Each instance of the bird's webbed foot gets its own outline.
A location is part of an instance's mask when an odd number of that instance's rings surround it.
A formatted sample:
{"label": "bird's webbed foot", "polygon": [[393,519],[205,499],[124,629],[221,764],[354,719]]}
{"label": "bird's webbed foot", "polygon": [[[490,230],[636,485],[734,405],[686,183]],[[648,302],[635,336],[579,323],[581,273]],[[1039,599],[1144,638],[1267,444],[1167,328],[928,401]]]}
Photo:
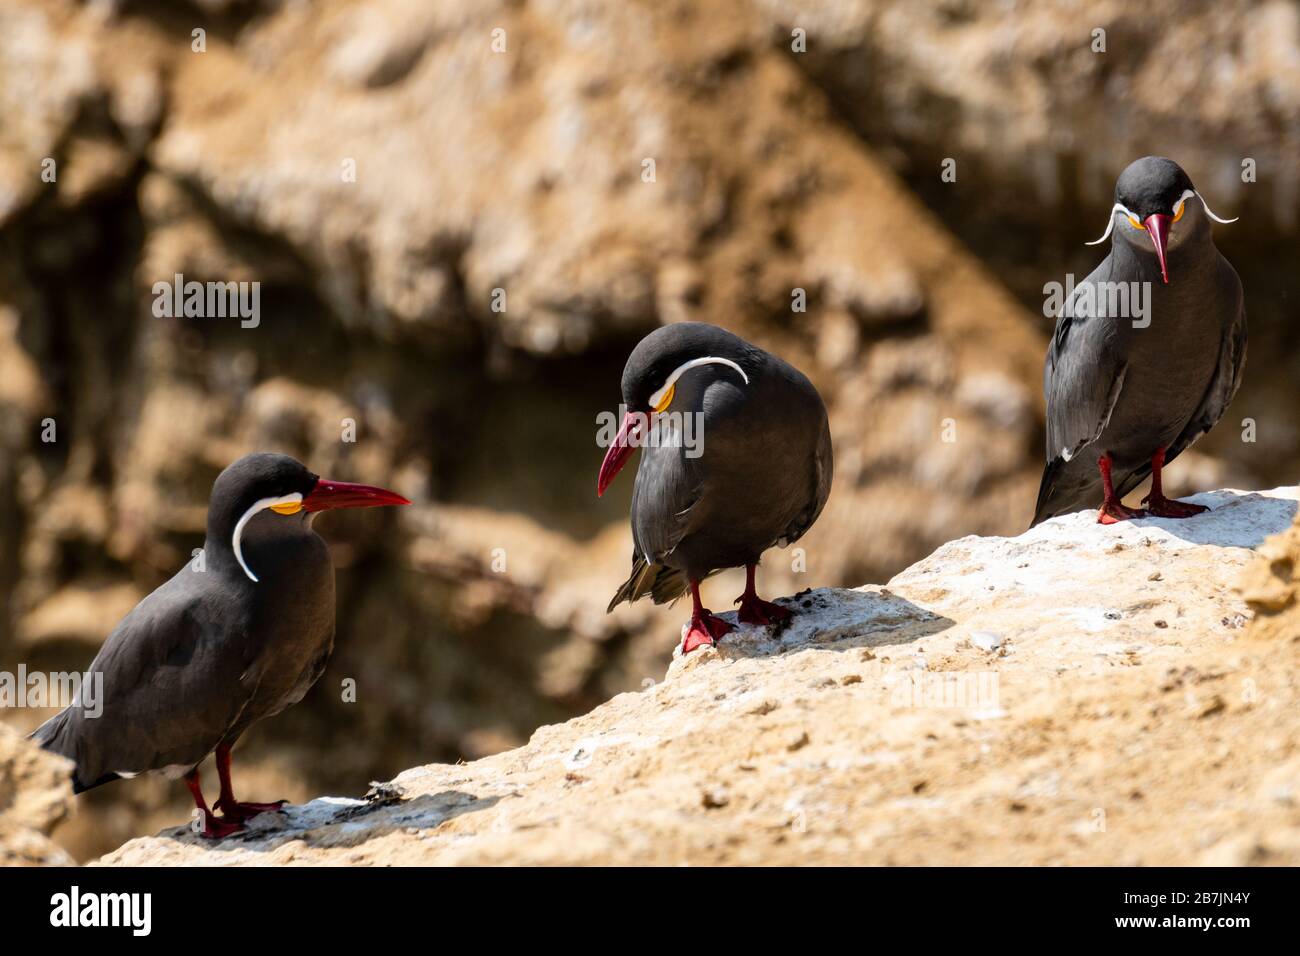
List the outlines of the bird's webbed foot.
{"label": "bird's webbed foot", "polygon": [[1130,508],[1117,501],[1107,501],[1100,508],[1097,519],[1097,523],[1105,525],[1115,524],[1121,521],[1147,517],[1147,510]]}
{"label": "bird's webbed foot", "polygon": [[764,626],[780,623],[792,617],[793,612],[789,609],[780,605],[762,600],[754,594],[747,593],[736,599],[739,606],[737,618],[741,622],[749,625]]}
{"label": "bird's webbed foot", "polygon": [[1148,505],[1148,513],[1154,517],[1172,518],[1179,519],[1188,518],[1210,510],[1207,506],[1167,498],[1162,495],[1149,495],[1143,499],[1143,504]]}
{"label": "bird's webbed foot", "polygon": [[281,800],[267,803],[241,802],[232,800],[219,799],[214,805],[214,809],[221,811],[222,815],[218,820],[232,822],[242,827],[243,823],[262,813],[273,812],[282,812],[283,806],[287,804],[288,800]]}
{"label": "bird's webbed foot", "polygon": [[242,821],[234,821],[217,816],[210,811],[202,810],[203,828],[195,831],[204,839],[215,840],[221,839],[243,831],[245,828]]}
{"label": "bird's webbed foot", "polygon": [[707,609],[702,609],[699,613],[693,614],[690,622],[684,630],[681,651],[682,655],[688,654],[699,647],[713,644],[719,639],[734,629],[732,625],[722,620]]}

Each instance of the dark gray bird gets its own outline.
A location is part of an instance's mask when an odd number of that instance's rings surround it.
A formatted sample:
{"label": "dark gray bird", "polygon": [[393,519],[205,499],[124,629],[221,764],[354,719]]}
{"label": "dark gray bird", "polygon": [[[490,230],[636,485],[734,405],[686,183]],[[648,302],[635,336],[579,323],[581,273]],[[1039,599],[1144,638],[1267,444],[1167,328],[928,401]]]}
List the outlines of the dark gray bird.
{"label": "dark gray bird", "polygon": [[[230,749],[249,726],[298,702],[321,675],[332,650],[335,624],[334,569],[325,542],[311,527],[313,513],[329,509],[408,504],[406,499],[385,489],[322,479],[289,456],[262,453],[245,456],[225,469],[213,484],[203,553],[138,604],[114,629],[91,664],[89,674],[103,676],[102,699],[91,712],[78,701],[42,725],[31,735],[44,747],[75,762],[74,788],[78,793],[119,778],[155,771],[184,778],[204,821],[204,835],[213,839],[238,831],[248,818],[281,805],[236,802],[230,782]],[[197,765],[215,750],[220,781],[219,818],[210,811],[201,793]]]}
{"label": "dark gray bird", "polygon": [[832,482],[832,451],[826,409],[813,384],[794,367],[723,329],[700,323],[679,323],[657,329],[641,341],[628,358],[621,381],[626,413],[601,465],[597,491],[601,496],[637,446],[644,448],[635,483],[631,513],[634,549],[631,574],[607,608],[650,594],[657,605],[677,599],[689,586],[693,601],[692,617],[681,646],[684,653],[723,636],[732,627],[702,606],[699,582],[719,569],[746,566],[748,584],[739,602],[739,621],[763,626],[790,617],[791,609],[759,599],[755,591],[755,569],[764,550],[796,541],[813,525],[826,502]]}
{"label": "dark gray bird", "polygon": [[[1136,517],[1186,518],[1206,510],[1204,506],[1168,499],[1162,493],[1161,469],[1218,422],[1241,384],[1247,349],[1247,329],[1241,284],[1235,271],[1213,244],[1210,221],[1232,222],[1213,215],[1185,172],[1174,161],[1148,156],[1129,165],[1118,179],[1110,224],[1098,243],[1111,236],[1111,252],[1064,303],[1046,359],[1047,457],[1033,523],[1101,503],[1098,521],[1105,524]],[[1143,510],[1127,508],[1121,500],[1150,474],[1153,482]]]}

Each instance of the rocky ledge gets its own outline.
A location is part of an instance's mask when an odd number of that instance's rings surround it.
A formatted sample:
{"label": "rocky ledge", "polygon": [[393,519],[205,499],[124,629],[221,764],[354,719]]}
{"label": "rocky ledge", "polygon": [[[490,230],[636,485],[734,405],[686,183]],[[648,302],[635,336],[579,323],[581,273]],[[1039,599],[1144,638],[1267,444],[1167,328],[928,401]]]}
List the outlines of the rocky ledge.
{"label": "rocky ledge", "polygon": [[881,587],[808,591],[794,597],[802,612],[782,632],[742,627],[713,648],[674,660],[662,682],[620,696],[565,724],[540,727],[525,746],[468,764],[419,766],[371,789],[364,799],[323,798],[256,819],[247,834],[210,844],[181,827],[131,842],[99,861],[104,864],[673,864],[688,863],[1097,864],[1300,863],[1299,581],[1292,573],[1300,558],[1299,487],[1255,493],[1222,490],[1195,497],[1214,510],[1188,521],[1148,519],[1102,528],[1088,512],[1052,520],[1017,537],[955,539]]}
{"label": "rocky ledge", "polygon": [[75,865],[73,858],[50,839],[49,833],[72,811],[74,802],[71,779],[72,763],[62,757],[44,752],[10,728],[0,725],[0,866],[51,865]]}

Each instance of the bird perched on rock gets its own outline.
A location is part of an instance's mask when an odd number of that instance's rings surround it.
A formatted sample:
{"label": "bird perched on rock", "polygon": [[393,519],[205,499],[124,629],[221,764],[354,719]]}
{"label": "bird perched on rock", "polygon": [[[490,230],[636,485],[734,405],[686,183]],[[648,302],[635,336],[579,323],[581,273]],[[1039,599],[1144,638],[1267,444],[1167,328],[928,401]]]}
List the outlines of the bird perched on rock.
{"label": "bird perched on rock", "polygon": [[[313,514],[330,509],[410,504],[404,497],[376,487],[321,479],[290,456],[261,453],[240,458],[218,475],[210,498],[206,539],[200,556],[145,598],[112,630],[88,671],[102,677],[102,698],[91,712],[78,699],[31,735],[44,747],[75,762],[74,789],[78,792],[150,771],[183,777],[203,818],[203,835],[213,839],[238,831],[250,817],[283,805],[236,802],[230,780],[230,749],[249,726],[298,702],[323,672],[333,646],[335,623],[334,569],[325,541],[312,529]],[[215,751],[220,782],[219,818],[208,808],[201,791],[197,765]]]}
{"label": "bird perched on rock", "polygon": [[635,483],[631,512],[634,547],[631,573],[607,608],[650,594],[657,605],[675,600],[689,587],[694,609],[682,643],[683,653],[713,642],[733,628],[702,605],[699,582],[719,569],[745,566],[747,585],[739,602],[739,621],[762,626],[789,618],[792,610],[760,599],[755,592],[755,569],[764,550],[796,541],[814,524],[828,497],[832,479],[832,451],[826,409],[816,389],[798,369],[727,331],[702,323],[679,323],[660,328],[645,337],[631,353],[622,375],[623,420],[607,451],[598,476],[598,495],[602,494],[637,447],[644,448]]}
{"label": "bird perched on rock", "polygon": [[[1215,217],[1182,168],[1168,158],[1146,157],[1130,164],[1119,177],[1109,225],[1098,243],[1111,237],[1111,252],[1064,303],[1046,359],[1047,457],[1033,523],[1101,503],[1098,521],[1105,524],[1136,517],[1186,518],[1206,510],[1205,506],[1169,499],[1162,492],[1161,469],[1219,421],[1241,383],[1248,343],[1242,287],[1236,272],[1213,244],[1210,221],[1233,222]],[[1143,509],[1127,508],[1121,500],[1150,474],[1153,481]]]}

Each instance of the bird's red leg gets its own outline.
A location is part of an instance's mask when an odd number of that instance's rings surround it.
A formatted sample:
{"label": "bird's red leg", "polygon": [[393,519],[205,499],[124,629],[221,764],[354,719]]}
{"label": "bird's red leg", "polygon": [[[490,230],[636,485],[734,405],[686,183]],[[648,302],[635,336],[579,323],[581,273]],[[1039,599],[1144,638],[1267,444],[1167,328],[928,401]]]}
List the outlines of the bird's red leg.
{"label": "bird's red leg", "polygon": [[763,626],[786,620],[792,616],[791,610],[776,604],[761,600],[757,595],[755,589],[755,581],[756,565],[747,565],[747,581],[744,594],[735,600],[739,605],[738,618],[742,623]]}
{"label": "bird's red leg", "polygon": [[218,839],[231,835],[244,829],[242,822],[229,822],[217,817],[210,811],[202,794],[200,778],[197,769],[186,774],[183,778],[194,800],[197,809],[203,814],[204,828],[201,835],[208,839]]}
{"label": "bird's red leg", "polygon": [[1125,520],[1147,516],[1147,512],[1140,509],[1132,509],[1124,506],[1115,494],[1112,482],[1111,470],[1112,464],[1109,454],[1103,454],[1098,461],[1098,466],[1102,477],[1104,494],[1104,501],[1097,518],[1098,523],[1106,525],[1113,524]]}
{"label": "bird's red leg", "polygon": [[215,755],[220,784],[220,794],[213,808],[222,811],[222,820],[230,820],[239,824],[261,813],[279,811],[287,801],[282,800],[271,803],[246,803],[236,801],[233,792],[230,773],[231,749],[228,744],[220,744],[216,749]]}
{"label": "bird's red leg", "polygon": [[1143,504],[1147,504],[1149,512],[1152,516],[1170,518],[1188,518],[1210,509],[1206,506],[1166,498],[1163,494],[1161,474],[1165,458],[1165,449],[1161,448],[1152,456],[1152,484],[1150,492],[1143,500]]}
{"label": "bird's red leg", "polygon": [[699,591],[699,581],[691,580],[690,585],[693,602],[692,616],[683,638],[680,652],[684,655],[701,646],[710,645],[732,630],[733,626],[713,615],[711,611],[703,607]]}

